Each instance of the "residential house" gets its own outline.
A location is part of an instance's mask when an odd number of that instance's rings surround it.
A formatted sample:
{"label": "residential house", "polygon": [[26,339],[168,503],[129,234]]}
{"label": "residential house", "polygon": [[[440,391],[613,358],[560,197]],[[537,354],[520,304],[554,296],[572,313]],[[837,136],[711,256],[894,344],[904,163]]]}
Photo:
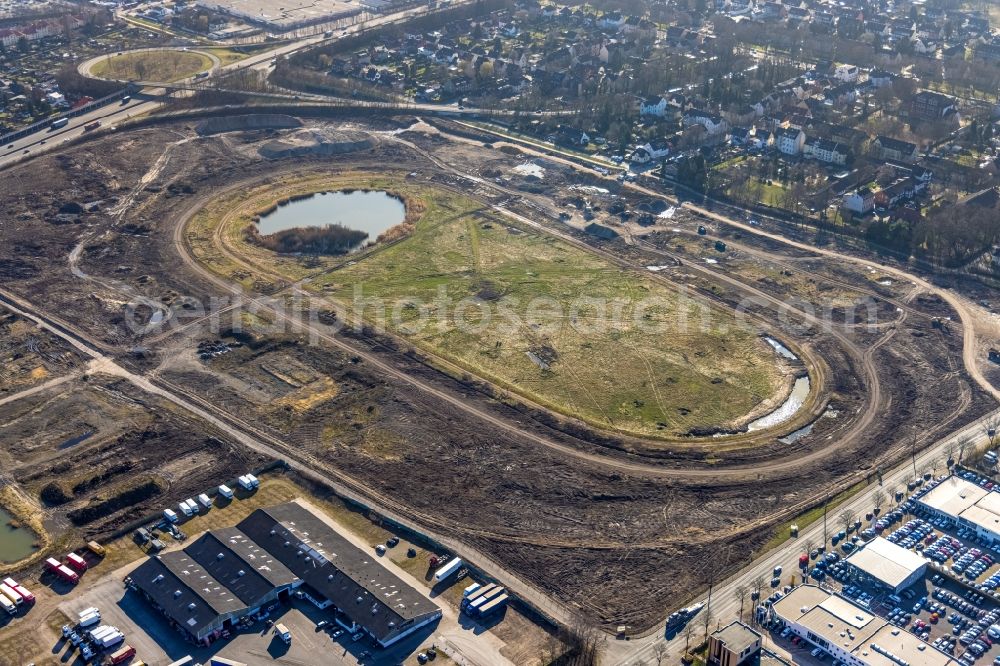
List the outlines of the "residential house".
{"label": "residential house", "polygon": [[857,97],[856,86],[852,83],[844,83],[827,89],[824,93],[824,100],[826,104],[839,106],[853,103]]}
{"label": "residential house", "polygon": [[898,205],[903,202],[910,200],[915,194],[915,183],[912,178],[908,177],[896,182],[875,194],[875,202],[876,206],[886,209],[890,209]]}
{"label": "residential house", "polygon": [[873,89],[878,89],[892,85],[897,77],[892,73],[879,69],[874,69],[869,72],[868,82],[868,86]]}
{"label": "residential house", "polygon": [[859,215],[866,215],[874,209],[875,201],[875,192],[873,188],[869,186],[865,186],[844,194],[843,199],[843,207],[847,210]]}
{"label": "residential house", "polygon": [[690,109],[684,113],[682,120],[682,124],[685,128],[697,124],[703,126],[709,135],[713,135],[724,134],[728,128],[728,124],[726,120],[720,116],[704,110],[696,109]]}
{"label": "residential house", "polygon": [[915,94],[911,103],[910,111],[911,117],[926,120],[938,120],[958,110],[954,99],[946,95],[927,90],[923,90]]}
{"label": "residential house", "polygon": [[849,152],[846,147],[835,142],[817,138],[810,138],[805,141],[803,152],[805,156],[830,164],[845,165],[849,156]]}
{"label": "residential house", "polygon": [[657,96],[644,99],[640,104],[640,115],[645,116],[650,116],[663,117],[667,107],[667,100],[661,96]]}
{"label": "residential house", "polygon": [[912,143],[891,138],[879,135],[872,143],[872,153],[877,157],[884,160],[911,161],[917,158],[917,145]]}
{"label": "residential house", "polygon": [[859,67],[847,64],[841,64],[836,67],[833,74],[834,78],[842,82],[849,83],[857,82],[860,72]]}
{"label": "residential house", "polygon": [[788,155],[799,155],[803,150],[806,138],[805,134],[801,129],[789,127],[780,127],[774,133],[774,146],[782,153]]}
{"label": "residential house", "polygon": [[664,139],[659,138],[654,140],[636,148],[628,159],[635,164],[645,164],[655,160],[661,160],[667,157],[670,152],[670,147],[668,142]]}

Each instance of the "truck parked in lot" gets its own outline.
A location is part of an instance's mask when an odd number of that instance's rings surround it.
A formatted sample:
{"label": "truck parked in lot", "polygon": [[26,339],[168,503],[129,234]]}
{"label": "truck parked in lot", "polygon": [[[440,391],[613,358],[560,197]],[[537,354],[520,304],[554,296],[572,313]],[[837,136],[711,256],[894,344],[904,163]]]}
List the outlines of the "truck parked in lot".
{"label": "truck parked in lot", "polygon": [[4,583],[0,585],[0,595],[2,595],[18,606],[24,603],[23,597],[12,587]]}
{"label": "truck parked in lot", "polygon": [[462,565],[462,561],[461,558],[455,557],[435,572],[434,576],[435,582],[440,582],[457,572]]}
{"label": "truck parked in lot", "polygon": [[0,607],[10,615],[15,615],[17,612],[17,608],[15,604],[9,599],[5,595],[0,595]]}
{"label": "truck parked in lot", "polygon": [[136,652],[135,648],[126,644],[108,656],[112,665],[116,665],[124,663],[135,656]]}
{"label": "truck parked in lot", "polygon": [[3,583],[7,585],[19,593],[23,599],[25,603],[33,603],[35,599],[34,595],[26,588],[22,585],[18,584],[14,579],[8,577],[8,578],[3,579]]}
{"label": "truck parked in lot", "polygon": [[101,649],[107,649],[116,645],[124,640],[124,635],[115,627],[108,625],[103,625],[90,632],[91,640],[95,646]]}
{"label": "truck parked in lot", "polygon": [[279,623],[274,626],[274,634],[278,636],[281,640],[287,644],[291,644],[292,637],[290,632],[284,624]]}
{"label": "truck parked in lot", "polygon": [[48,558],[45,563],[46,568],[64,581],[75,584],[79,581],[79,575],[71,569],[53,558]]}
{"label": "truck parked in lot", "polygon": [[233,490],[226,485],[222,483],[218,488],[219,495],[227,499],[232,499],[234,496]]}
{"label": "truck parked in lot", "polygon": [[78,573],[84,573],[88,568],[87,562],[82,557],[75,553],[72,552],[67,555],[67,565]]}

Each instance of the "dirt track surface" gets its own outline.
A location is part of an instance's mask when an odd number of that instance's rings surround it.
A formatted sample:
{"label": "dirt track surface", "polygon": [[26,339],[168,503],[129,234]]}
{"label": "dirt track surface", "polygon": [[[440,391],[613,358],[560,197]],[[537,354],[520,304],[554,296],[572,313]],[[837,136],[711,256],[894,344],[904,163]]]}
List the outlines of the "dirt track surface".
{"label": "dirt track surface", "polygon": [[[306,158],[271,163],[256,158],[255,146],[274,137],[264,132],[195,139],[189,128],[178,125],[102,139],[8,171],[10,185],[0,196],[12,220],[0,258],[4,287],[56,322],[66,322],[88,349],[114,364],[90,369],[133,382],[137,395],[164,390],[179,399],[171,404],[218,431],[242,455],[281,455],[343,485],[425,530],[452,540],[522,582],[527,596],[539,590],[550,596],[564,618],[577,612],[606,626],[649,627],[721,569],[732,569],[767,542],[774,524],[817,498],[900,458],[916,436],[921,446],[986,412],[994,402],[965,371],[966,337],[955,320],[937,328],[932,320],[962,313],[931,288],[900,284],[885,288],[844,262],[829,262],[812,249],[744,235],[718,264],[708,264],[688,213],[622,240],[604,243],[548,218],[541,210],[567,210],[568,187],[588,180],[553,164],[543,185],[512,176],[501,189],[460,179],[456,171],[487,181],[486,170],[506,173],[524,159],[409,131],[403,138],[417,148],[386,140],[378,151],[331,162]],[[813,354],[827,370],[819,375],[823,404],[839,414],[817,420],[812,434],[791,445],[773,441],[718,451],[710,460],[703,443],[678,443],[676,448],[608,437],[520,406],[497,403],[482,387],[450,378],[387,340],[299,326],[254,340],[213,359],[198,358],[197,344],[218,339],[201,319],[167,336],[136,333],[124,303],[137,297],[180,311],[190,299],[228,298],[232,283],[187,262],[181,221],[203,201],[238,181],[264,177],[283,169],[384,169],[387,163],[422,171],[438,186],[480,190],[476,195],[571,241],[614,257],[627,271],[680,260],[663,271],[665,279],[683,283],[732,308],[750,294],[762,299],[752,312],[761,317],[789,293],[823,301],[833,288],[845,303],[876,292],[884,302],[878,327],[842,321],[833,331],[782,323],[784,335]],[[69,202],[103,201],[98,210],[69,219],[59,209]],[[324,402],[303,404],[303,387],[335,387]],[[36,449],[55,460],[73,455],[42,436]],[[43,391],[3,405],[6,410],[48,394]],[[630,206],[649,195],[621,191]],[[320,344],[307,344],[308,336],[320,333]],[[242,299],[266,306],[254,293]],[[24,458],[6,441],[10,456]],[[776,272],[793,266],[792,277]]]}

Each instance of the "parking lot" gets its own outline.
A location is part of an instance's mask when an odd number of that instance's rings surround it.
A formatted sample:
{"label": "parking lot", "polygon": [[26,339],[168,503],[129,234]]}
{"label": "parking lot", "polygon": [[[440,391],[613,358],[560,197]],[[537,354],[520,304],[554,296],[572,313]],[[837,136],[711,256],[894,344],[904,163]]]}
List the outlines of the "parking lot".
{"label": "parking lot", "polygon": [[[968,530],[956,527],[946,520],[929,515],[914,501],[946,478],[922,480],[912,497],[893,510],[871,518],[858,527],[836,533],[831,542],[808,553],[803,576],[840,593],[865,609],[910,632],[964,664],[1000,664],[1000,552]],[[928,561],[927,573],[918,583],[894,595],[852,577],[843,559],[851,552],[876,536],[881,536],[898,545],[918,553]],[[796,663],[821,663],[830,659],[812,655],[813,646],[807,643],[796,644],[779,633],[772,634],[776,644],[794,657]],[[989,490],[992,482],[971,472],[963,472],[964,478]],[[771,601],[782,594],[778,592],[770,597]]]}

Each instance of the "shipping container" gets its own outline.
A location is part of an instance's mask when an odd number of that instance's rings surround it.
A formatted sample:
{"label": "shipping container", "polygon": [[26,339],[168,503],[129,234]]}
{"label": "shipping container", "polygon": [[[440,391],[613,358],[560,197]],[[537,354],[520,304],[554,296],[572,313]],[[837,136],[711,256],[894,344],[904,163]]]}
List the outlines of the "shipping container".
{"label": "shipping container", "polygon": [[486,594],[480,597],[470,604],[465,611],[474,614],[481,608],[494,599],[506,593],[505,588],[498,586]]}
{"label": "shipping container", "polygon": [[16,605],[20,605],[24,603],[23,597],[12,587],[4,583],[5,584],[0,584],[0,593],[11,601]]}
{"label": "shipping container", "polygon": [[101,621],[101,616],[99,612],[95,610],[95,611],[80,616],[79,621],[80,627],[86,628],[98,623]]}
{"label": "shipping container", "polygon": [[481,588],[480,584],[475,582],[467,586],[463,591],[463,598],[467,597]]}
{"label": "shipping container", "polygon": [[233,490],[224,484],[218,487],[218,491],[220,495],[228,499],[232,499],[234,496]]}
{"label": "shipping container", "polygon": [[507,594],[503,594],[490,601],[478,609],[478,617],[485,617],[504,608],[508,604],[509,597]]}
{"label": "shipping container", "polygon": [[80,573],[85,572],[88,568],[86,561],[79,555],[71,552],[67,556],[67,564],[73,569]]}
{"label": "shipping container", "polygon": [[462,602],[462,606],[466,607],[477,599],[486,594],[487,594],[498,587],[496,583],[490,583],[467,596]]}
{"label": "shipping container", "polygon": [[45,560],[45,564],[47,569],[54,572],[58,571],[59,567],[61,567],[62,563],[55,559],[50,557]]}
{"label": "shipping container", "polygon": [[440,582],[457,572],[462,565],[462,561],[461,558],[455,557],[435,572],[434,577],[437,582]]}

